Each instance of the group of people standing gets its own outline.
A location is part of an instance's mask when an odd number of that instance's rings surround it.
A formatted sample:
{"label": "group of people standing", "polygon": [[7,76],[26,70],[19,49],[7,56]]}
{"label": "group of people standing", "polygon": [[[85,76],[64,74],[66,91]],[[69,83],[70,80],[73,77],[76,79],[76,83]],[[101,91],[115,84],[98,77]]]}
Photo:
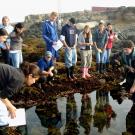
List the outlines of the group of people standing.
{"label": "group of people standing", "polygon": [[10,23],[10,21],[8,17],[6,16],[5,15],[2,19],[2,25],[0,26],[0,30],[1,34],[0,35],[1,37],[4,36],[6,37],[5,40],[0,40],[0,46],[4,63],[11,65],[17,68],[19,68],[19,66],[23,61],[22,51],[22,47],[23,43],[22,34],[24,30],[24,26],[23,23],[19,23],[15,24],[14,28]]}
{"label": "group of people standing", "polygon": [[[77,48],[79,48],[80,52],[81,60],[81,64],[82,78],[86,79],[90,77],[92,77],[93,76],[89,74],[89,70],[91,66],[92,60],[92,50],[95,49],[96,61],[96,70],[98,73],[102,73],[109,67],[111,50],[112,48],[113,41],[117,38],[115,34],[112,30],[112,26],[109,22],[106,28],[103,22],[100,22],[97,29],[96,29],[93,34],[89,25],[85,25],[83,29],[79,34],[75,24],[76,22],[75,18],[70,18],[67,23],[63,26],[62,27],[60,35],[60,39],[63,44],[65,48],[65,53],[64,51],[65,57],[65,63],[67,78],[71,81],[78,79],[74,76],[74,71],[77,60]],[[56,12],[52,12],[48,21],[47,19],[43,24],[43,30],[42,34],[46,44],[46,50],[51,52],[52,54],[53,59],[57,60],[58,56],[58,52],[52,47],[57,43],[58,39],[57,29],[56,22],[58,15]]]}
{"label": "group of people standing", "polygon": [[[0,110],[4,107],[4,111],[0,111],[0,114],[7,118],[7,108],[10,113],[12,118],[14,118],[16,114],[16,109],[8,99],[16,92],[18,88],[24,84],[31,85],[40,78],[43,82],[46,78],[50,81],[54,75],[55,64],[59,56],[57,51],[52,47],[58,44],[57,42],[59,38],[65,48],[65,63],[67,78],[70,81],[74,81],[78,78],[74,75],[75,68],[77,61],[77,46],[80,51],[81,60],[81,64],[82,78],[85,79],[92,77],[92,75],[88,73],[91,66],[92,60],[93,49],[95,49],[96,61],[96,71],[99,73],[104,73],[109,66],[110,62],[110,56],[113,42],[116,38],[115,34],[112,30],[112,26],[109,22],[106,28],[103,22],[100,22],[97,29],[92,33],[89,25],[86,25],[82,31],[78,35],[78,31],[75,24],[76,22],[75,18],[70,18],[66,24],[62,27],[60,37],[58,36],[56,22],[58,15],[56,12],[51,12],[49,20],[45,20],[42,26],[42,34],[45,41],[46,45],[45,57],[40,59],[37,64],[32,64],[28,62],[23,62],[22,55],[22,45],[23,40],[22,38],[22,34],[24,30],[24,25],[21,23],[17,23],[13,28],[9,23],[9,19],[7,16],[3,17],[2,22],[0,29],[0,46],[2,55],[6,64],[0,64],[0,82],[4,82],[0,84]],[[128,77],[132,76],[132,82],[131,93],[135,92],[134,62],[135,58],[134,47],[134,43],[131,41],[125,41],[124,44],[124,49],[122,50],[121,57],[125,63],[124,63],[131,73]],[[7,125],[7,121],[3,121],[2,117],[0,117],[0,126]],[[9,64],[12,66],[6,65]]]}
{"label": "group of people standing", "polygon": [[40,71],[39,67],[37,65],[27,62],[23,62],[22,55],[22,42],[23,42],[22,38],[22,34],[24,30],[24,25],[21,23],[16,23],[14,27],[10,25],[9,20],[10,19],[6,16],[5,15],[2,19],[2,24],[0,27],[0,47],[4,63],[0,63],[0,134],[4,135],[3,134],[2,130],[3,128],[2,127],[8,126],[9,119],[9,115],[12,117],[10,118],[15,118],[16,116],[16,108],[9,99],[16,93],[25,85],[30,86],[34,83],[39,79]]}

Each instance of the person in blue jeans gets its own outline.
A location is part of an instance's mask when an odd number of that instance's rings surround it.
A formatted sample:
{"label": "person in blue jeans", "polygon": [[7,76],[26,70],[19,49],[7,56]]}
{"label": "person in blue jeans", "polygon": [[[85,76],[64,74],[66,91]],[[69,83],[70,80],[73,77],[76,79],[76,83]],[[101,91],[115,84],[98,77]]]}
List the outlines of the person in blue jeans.
{"label": "person in blue jeans", "polygon": [[94,33],[93,37],[93,41],[96,51],[96,71],[99,73],[103,73],[105,71],[106,57],[107,53],[106,55],[106,48],[108,40],[108,34],[106,30],[105,29],[104,23],[102,22],[100,22],[98,26],[98,28]]}
{"label": "person in blue jeans", "polygon": [[62,27],[61,36],[60,38],[62,42],[65,47],[65,64],[67,76],[67,78],[71,81],[78,79],[74,76],[74,70],[77,60],[76,43],[77,45],[77,30],[75,26],[75,20],[76,19],[72,18],[68,20],[70,21]]}
{"label": "person in blue jeans", "polygon": [[54,77],[57,72],[54,66],[54,63],[52,59],[52,53],[50,51],[46,51],[45,56],[38,61],[38,65],[40,69],[41,73],[41,78],[40,76],[39,83],[41,83],[42,84],[46,82],[50,85],[53,85],[51,81],[52,81]]}
{"label": "person in blue jeans", "polygon": [[49,20],[45,20],[45,21],[42,26],[42,35],[44,40],[46,44],[46,50],[51,52],[53,57],[53,59],[55,62],[57,58],[58,60],[58,52],[53,48],[53,44],[54,46],[58,40],[57,28],[56,23],[56,22],[58,15],[56,12],[52,12],[50,15],[50,16]]}
{"label": "person in blue jeans", "polygon": [[14,28],[13,33],[12,31],[9,37],[10,37],[10,48],[9,52],[10,64],[11,65],[17,68],[19,68],[20,65],[23,61],[22,51],[23,41],[22,35],[24,31],[24,27],[23,23],[17,23]]}
{"label": "person in blue jeans", "polygon": [[[10,64],[9,56],[10,42],[10,38],[8,37],[5,42],[6,50],[5,48],[1,48],[2,57],[4,61],[4,63],[9,64]],[[2,25],[1,23],[0,28],[2,28],[6,30],[8,34],[8,36],[10,35],[9,34],[13,31],[14,27],[10,24],[10,20],[8,16],[3,16],[2,21]]]}

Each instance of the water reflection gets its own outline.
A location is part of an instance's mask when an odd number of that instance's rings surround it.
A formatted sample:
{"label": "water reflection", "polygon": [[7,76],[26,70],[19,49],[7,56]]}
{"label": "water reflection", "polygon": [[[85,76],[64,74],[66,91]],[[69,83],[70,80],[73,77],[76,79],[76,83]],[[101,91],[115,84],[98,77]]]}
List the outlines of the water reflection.
{"label": "water reflection", "polygon": [[95,112],[93,118],[94,122],[93,123],[94,127],[97,127],[98,128],[98,132],[101,132],[99,133],[103,132],[103,129],[104,127],[109,128],[110,126],[110,124],[111,118],[115,118],[116,117],[116,113],[113,111],[112,107],[109,102],[109,99],[108,92],[104,91],[97,91],[96,94],[96,99]]}
{"label": "water reflection", "polygon": [[66,112],[66,123],[65,128],[64,135],[70,135],[68,134],[73,135],[78,135],[79,133],[77,119],[77,112],[76,107],[77,109],[75,100],[74,95],[69,95],[71,96],[67,97]]}
{"label": "water reflection", "polygon": [[[47,103],[39,105],[35,107],[30,108],[26,110],[27,125],[17,128],[18,132],[22,135],[102,135],[100,134],[107,135],[126,135],[128,132],[132,135],[134,135],[135,131],[135,101],[133,105],[133,101],[127,98],[122,98],[122,101],[119,105],[117,98],[113,95],[115,95],[116,91],[113,93],[114,92],[99,91],[95,91],[91,93],[82,93],[84,94],[77,93],[67,96],[69,97],[64,97],[54,98],[50,97]],[[119,94],[118,98],[122,97]],[[109,96],[112,95],[114,96]]]}
{"label": "water reflection", "polygon": [[57,106],[56,99],[50,99],[47,103],[37,106],[35,111],[41,122],[42,126],[46,127],[47,129],[48,127],[48,135],[61,135],[60,130],[60,129],[62,126],[61,114],[58,110]]}
{"label": "water reflection", "polygon": [[82,96],[82,100],[81,101],[82,103],[80,116],[79,120],[80,122],[80,126],[81,126],[85,129],[84,133],[87,135],[91,134],[90,133],[92,118],[92,110],[91,97],[86,93],[85,92]]}
{"label": "water reflection", "polygon": [[131,135],[135,135],[135,93],[133,96],[133,104],[131,108],[126,117],[126,132],[125,132],[121,135],[127,135],[127,134]]}

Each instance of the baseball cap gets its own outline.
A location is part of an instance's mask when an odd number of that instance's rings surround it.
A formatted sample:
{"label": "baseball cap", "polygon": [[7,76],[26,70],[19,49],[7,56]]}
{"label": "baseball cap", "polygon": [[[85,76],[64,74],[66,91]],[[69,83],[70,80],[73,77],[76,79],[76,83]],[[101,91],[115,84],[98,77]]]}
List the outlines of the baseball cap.
{"label": "baseball cap", "polygon": [[49,56],[52,57],[52,53],[50,51],[46,51],[45,56]]}
{"label": "baseball cap", "polygon": [[69,21],[73,24],[77,23],[76,22],[75,18],[70,18]]}

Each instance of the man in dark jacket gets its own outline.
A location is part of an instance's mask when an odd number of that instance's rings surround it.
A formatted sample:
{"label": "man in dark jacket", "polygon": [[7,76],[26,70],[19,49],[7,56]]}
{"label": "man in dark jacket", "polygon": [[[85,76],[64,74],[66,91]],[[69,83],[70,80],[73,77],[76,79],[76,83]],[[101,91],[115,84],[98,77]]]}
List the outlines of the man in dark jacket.
{"label": "man in dark jacket", "polygon": [[123,49],[122,51],[117,54],[114,55],[112,59],[113,59],[113,65],[115,65],[115,63],[116,63],[121,66],[121,70],[123,67],[124,71],[124,72],[126,76],[126,83],[123,84],[123,86],[126,86],[129,90],[130,88],[130,92],[133,93],[135,92],[135,47],[134,43],[130,40],[127,40],[123,41],[121,45],[122,45]]}

